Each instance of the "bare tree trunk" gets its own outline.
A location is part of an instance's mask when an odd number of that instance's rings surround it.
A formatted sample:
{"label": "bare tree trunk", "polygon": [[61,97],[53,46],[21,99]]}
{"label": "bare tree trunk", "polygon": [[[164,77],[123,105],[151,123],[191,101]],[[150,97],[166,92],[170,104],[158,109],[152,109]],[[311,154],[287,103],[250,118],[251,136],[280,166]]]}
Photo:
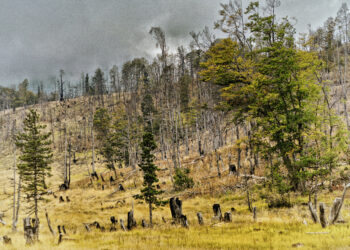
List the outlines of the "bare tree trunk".
{"label": "bare tree trunk", "polygon": [[16,144],[14,144],[14,156],[13,173],[13,210],[12,227],[12,231],[15,232],[16,232],[16,223],[17,225],[16,216]]}
{"label": "bare tree trunk", "polygon": [[152,204],[153,203],[149,202],[149,213],[150,223],[150,227],[153,227],[152,216]]}

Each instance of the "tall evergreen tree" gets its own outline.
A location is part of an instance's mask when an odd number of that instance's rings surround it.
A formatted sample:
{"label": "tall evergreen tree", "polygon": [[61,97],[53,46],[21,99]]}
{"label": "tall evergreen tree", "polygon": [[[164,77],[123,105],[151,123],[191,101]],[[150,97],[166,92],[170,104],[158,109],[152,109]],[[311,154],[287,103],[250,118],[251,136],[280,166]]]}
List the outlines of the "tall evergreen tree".
{"label": "tall evergreen tree", "polygon": [[[24,193],[28,196],[29,208],[28,213],[33,214],[34,213],[37,225],[39,224],[38,216],[39,210],[39,202],[43,200],[42,194],[47,188],[45,181],[45,178],[50,175],[51,168],[50,165],[52,157],[52,151],[50,147],[51,143],[49,139],[50,133],[45,133],[41,131],[47,126],[39,124],[39,114],[31,108],[24,121],[24,133],[19,133],[16,137],[16,145],[22,153],[20,157],[21,162],[18,165],[19,172],[22,180]],[[38,230],[37,233],[36,238],[38,238]]]}
{"label": "tall evergreen tree", "polygon": [[[150,226],[154,225],[153,224],[152,219],[152,213],[153,205],[160,206],[166,203],[157,197],[164,192],[160,190],[157,190],[155,185],[159,181],[157,175],[157,170],[160,170],[154,163],[155,157],[152,152],[157,148],[152,131],[152,127],[150,119],[150,114],[153,107],[153,101],[149,93],[146,93],[144,97],[142,110],[144,119],[145,126],[144,128],[143,139],[140,145],[142,150],[141,161],[139,165],[142,170],[144,174],[144,180],[143,184],[144,188],[141,190],[141,194],[134,196],[139,199],[144,199],[149,205],[149,210]],[[146,89],[150,86],[146,86],[145,85]],[[148,82],[146,79],[146,85]]]}

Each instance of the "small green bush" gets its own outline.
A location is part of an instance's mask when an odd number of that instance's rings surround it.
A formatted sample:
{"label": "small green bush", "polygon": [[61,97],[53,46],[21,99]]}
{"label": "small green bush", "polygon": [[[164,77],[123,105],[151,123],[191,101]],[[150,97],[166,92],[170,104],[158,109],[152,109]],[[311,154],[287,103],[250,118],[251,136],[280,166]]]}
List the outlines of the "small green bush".
{"label": "small green bush", "polygon": [[181,191],[186,189],[191,188],[194,186],[194,182],[192,178],[190,177],[189,176],[190,170],[188,169],[182,169],[178,168],[175,170],[174,183],[174,189],[177,191]]}

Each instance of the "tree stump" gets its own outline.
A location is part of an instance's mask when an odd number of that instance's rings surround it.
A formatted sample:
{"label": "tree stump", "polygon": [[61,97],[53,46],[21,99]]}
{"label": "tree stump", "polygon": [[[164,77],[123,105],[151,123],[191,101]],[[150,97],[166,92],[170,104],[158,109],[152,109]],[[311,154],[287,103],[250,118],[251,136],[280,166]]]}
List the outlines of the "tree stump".
{"label": "tree stump", "polygon": [[330,224],[334,224],[337,220],[339,218],[340,212],[340,208],[342,200],[341,198],[336,198],[334,201],[333,205],[331,209],[329,221]]}
{"label": "tree stump", "polygon": [[147,228],[148,226],[147,222],[143,219],[142,220],[141,224],[143,228]]}
{"label": "tree stump", "polygon": [[227,222],[232,222],[232,216],[231,212],[225,212],[224,217],[224,221]]}
{"label": "tree stump", "polygon": [[186,215],[181,215],[180,219],[182,226],[188,228],[189,226],[188,222],[187,217]]}
{"label": "tree stump", "polygon": [[100,229],[101,228],[100,224],[96,221],[91,224],[89,225],[91,226],[95,226],[96,229]]}
{"label": "tree stump", "polygon": [[125,189],[122,184],[119,184],[118,190],[121,191],[125,191]]}
{"label": "tree stump", "polygon": [[128,230],[132,230],[135,226],[136,228],[136,222],[134,218],[133,210],[132,210],[128,212],[128,216],[127,225]]}
{"label": "tree stump", "polygon": [[324,228],[328,225],[327,224],[325,213],[325,205],[324,203],[320,203],[319,205],[320,217],[320,222],[323,228]]}
{"label": "tree stump", "polygon": [[253,218],[255,222],[257,218],[257,210],[255,206],[253,208]]}
{"label": "tree stump", "polygon": [[173,219],[175,223],[179,223],[182,213],[182,201],[176,197],[177,198],[174,197],[170,198],[170,208],[172,216]]}
{"label": "tree stump", "polygon": [[112,225],[114,225],[118,222],[117,221],[114,216],[111,216],[110,218]]}
{"label": "tree stump", "polygon": [[10,245],[12,243],[11,238],[6,235],[3,236],[3,241],[5,245]]}
{"label": "tree stump", "polygon": [[315,210],[311,201],[308,203],[309,210],[311,214],[312,220],[315,222],[313,223],[318,223],[319,219],[317,215],[317,211]]}
{"label": "tree stump", "polygon": [[86,232],[90,232],[91,231],[89,225],[86,223],[84,223],[85,229],[88,231]]}
{"label": "tree stump", "polygon": [[235,165],[234,164],[230,164],[229,167],[229,175],[236,174],[237,174],[237,169]]}
{"label": "tree stump", "polygon": [[61,226],[59,225],[57,226],[59,235],[58,244],[58,245],[62,242],[63,238],[63,235],[61,230]]}
{"label": "tree stump", "polygon": [[204,223],[204,221],[201,213],[199,212],[198,211],[197,216],[199,225],[203,225]]}
{"label": "tree stump", "polygon": [[96,180],[99,180],[99,178],[96,172],[92,172],[91,175],[92,178],[96,178]]}
{"label": "tree stump", "polygon": [[24,235],[26,242],[27,245],[30,245],[34,243],[34,241],[38,239],[38,233],[39,221],[35,220],[37,219],[32,219],[29,217],[27,217],[23,219],[24,231]]}
{"label": "tree stump", "polygon": [[120,223],[121,227],[125,232],[126,230],[126,229],[124,225],[124,221],[121,219],[120,218]]}
{"label": "tree stump", "polygon": [[214,217],[213,217],[215,220],[222,221],[222,215],[221,211],[220,204],[214,204],[213,207]]}
{"label": "tree stump", "polygon": [[110,185],[113,185],[115,180],[114,179],[111,175],[110,177]]}

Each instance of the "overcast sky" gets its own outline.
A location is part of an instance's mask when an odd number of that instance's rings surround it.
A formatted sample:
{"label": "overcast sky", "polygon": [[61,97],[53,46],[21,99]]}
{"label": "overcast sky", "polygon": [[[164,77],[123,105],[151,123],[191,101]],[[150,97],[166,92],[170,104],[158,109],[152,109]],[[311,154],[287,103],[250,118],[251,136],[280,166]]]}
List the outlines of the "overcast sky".
{"label": "overcast sky", "polygon": [[[59,69],[64,69],[72,79],[77,78],[82,71],[92,73],[98,67],[106,70],[114,64],[120,65],[124,62],[135,57],[143,57],[150,58],[156,51],[155,44],[148,32],[152,26],[159,26],[165,31],[169,46],[175,48],[180,45],[187,45],[190,39],[189,32],[202,30],[206,26],[212,28],[214,23],[219,17],[220,2],[225,3],[229,0],[0,0],[0,85],[8,86],[12,84],[17,84],[25,78],[46,80],[49,76],[58,75]],[[278,11],[280,16],[296,17],[298,21],[296,25],[299,32],[305,31],[308,23],[315,27],[320,26],[330,16],[335,16],[344,0],[281,0],[282,4]],[[243,0],[245,4],[249,1]]]}

